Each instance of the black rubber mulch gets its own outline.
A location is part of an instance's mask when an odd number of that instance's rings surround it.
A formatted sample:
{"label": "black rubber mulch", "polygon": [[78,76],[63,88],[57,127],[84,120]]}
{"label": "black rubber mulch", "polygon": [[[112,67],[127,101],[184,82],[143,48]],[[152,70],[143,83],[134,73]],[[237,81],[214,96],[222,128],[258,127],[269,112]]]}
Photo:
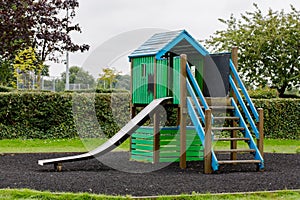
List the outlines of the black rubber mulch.
{"label": "black rubber mulch", "polygon": [[208,175],[203,174],[203,162],[189,162],[187,170],[180,170],[178,163],[174,163],[159,169],[164,166],[128,161],[128,152],[113,152],[102,157],[100,161],[111,167],[106,166],[95,159],[63,164],[63,172],[55,172],[52,165],[42,166],[37,165],[37,160],[45,158],[51,158],[64,155],[71,155],[66,153],[46,154],[4,154],[0,155],[0,188],[26,188],[40,190],[72,192],[86,192],[113,195],[128,195],[137,196],[181,194],[189,194],[193,192],[205,193],[209,192],[213,193],[230,192],[261,191],[288,189],[300,189],[300,154],[265,154],[265,162],[266,168],[264,172],[256,172],[256,166],[252,164],[248,165],[227,166],[221,169],[221,173]]}

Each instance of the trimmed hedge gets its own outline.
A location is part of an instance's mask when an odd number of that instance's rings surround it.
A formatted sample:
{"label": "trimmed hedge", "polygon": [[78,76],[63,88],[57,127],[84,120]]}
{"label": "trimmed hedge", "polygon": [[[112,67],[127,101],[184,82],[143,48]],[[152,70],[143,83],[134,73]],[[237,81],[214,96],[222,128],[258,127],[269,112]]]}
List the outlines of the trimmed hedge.
{"label": "trimmed hedge", "polygon": [[[11,93],[0,93],[0,139],[22,138],[26,139],[35,138],[62,138],[87,137],[112,136],[129,121],[130,117],[129,108],[129,93],[110,94],[74,93],[37,93],[13,92]],[[295,139],[300,139],[300,99],[254,99],[255,106],[264,108],[265,122],[265,137],[270,138]],[[174,113],[168,115],[166,125],[172,125],[176,124],[176,112],[173,108],[169,108],[168,113]]]}
{"label": "trimmed hedge", "polygon": [[300,99],[282,99],[252,99],[256,107],[260,107],[264,109],[264,131],[265,137],[269,138],[288,139],[300,139]]}
{"label": "trimmed hedge", "polygon": [[276,98],[278,97],[278,93],[276,89],[272,89],[267,87],[263,88],[259,88],[255,90],[250,90],[248,91],[249,95],[251,98],[260,99],[265,99]]}
{"label": "trimmed hedge", "polygon": [[0,93],[0,139],[22,138],[26,139],[35,138],[61,138],[88,137],[97,137],[105,135],[110,137],[119,130],[129,119],[129,103],[124,103],[129,101],[129,94],[95,94],[41,93]]}

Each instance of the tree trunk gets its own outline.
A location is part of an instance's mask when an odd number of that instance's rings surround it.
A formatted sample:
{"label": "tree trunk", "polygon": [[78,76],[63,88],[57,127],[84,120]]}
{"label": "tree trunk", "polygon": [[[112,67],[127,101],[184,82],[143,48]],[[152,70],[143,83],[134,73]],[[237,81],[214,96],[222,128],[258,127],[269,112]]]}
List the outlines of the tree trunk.
{"label": "tree trunk", "polygon": [[279,93],[279,97],[282,98],[284,97],[284,92],[285,92],[288,85],[285,83],[281,86],[281,87],[277,89],[278,93]]}

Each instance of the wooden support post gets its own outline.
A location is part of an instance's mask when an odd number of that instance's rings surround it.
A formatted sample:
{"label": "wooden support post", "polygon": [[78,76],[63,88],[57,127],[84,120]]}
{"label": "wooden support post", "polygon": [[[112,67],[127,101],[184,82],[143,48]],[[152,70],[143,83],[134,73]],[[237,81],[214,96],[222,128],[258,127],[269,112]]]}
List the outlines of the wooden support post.
{"label": "wooden support post", "polygon": [[57,172],[61,172],[62,170],[62,163],[54,163],[54,167]]}
{"label": "wooden support post", "polygon": [[159,161],[159,156],[160,144],[159,146],[160,142],[160,134],[159,121],[159,117],[157,112],[156,112],[153,117],[154,123],[154,138],[153,155],[153,163],[158,163]]}
{"label": "wooden support post", "polygon": [[264,156],[264,147],[263,143],[264,139],[264,117],[263,110],[262,108],[258,108],[259,120],[258,126],[259,134],[259,139],[257,139],[257,145],[262,157]]}
{"label": "wooden support post", "polygon": [[[136,115],[136,108],[132,103],[131,101],[130,103],[130,107],[131,119],[133,119]],[[130,149],[129,149],[131,153],[132,151],[132,136],[130,136]]]}
{"label": "wooden support post", "polygon": [[[232,61],[236,69],[238,68],[238,49],[237,47],[233,47],[232,49],[231,56]],[[237,142],[238,141],[234,140],[230,142],[230,148],[233,149],[237,149]],[[236,152],[233,152],[230,154],[231,160],[237,160],[237,154]],[[237,98],[235,94],[231,88],[231,95],[236,103],[238,104]],[[231,138],[236,138],[237,136],[237,132],[238,131],[234,130],[232,131],[231,132]],[[236,85],[237,85],[237,81],[232,72],[231,71],[231,75]],[[238,126],[237,122],[233,120],[232,125],[234,127]]]}
{"label": "wooden support post", "polygon": [[[158,163],[159,161],[159,156],[160,144],[159,146],[160,140],[160,134],[159,129],[160,131],[159,123],[160,125],[158,113],[156,112],[155,111],[153,118],[154,123],[153,134],[154,139],[153,152],[153,163]],[[156,86],[157,80],[157,61],[158,60],[154,59],[154,80],[153,85],[154,89],[153,98],[156,99],[157,97],[157,84]]]}
{"label": "wooden support post", "polygon": [[[130,81],[130,109],[131,119],[135,117],[136,113],[136,107],[134,106],[133,99],[133,60],[131,57],[130,62],[130,74],[131,72]],[[132,148],[132,136],[130,136],[130,149],[129,147],[130,152],[130,156],[131,156]]]}
{"label": "wooden support post", "polygon": [[207,110],[205,110],[205,134],[204,159],[204,172],[205,174],[209,174],[212,173],[212,151],[211,153],[212,147],[212,141],[211,120],[212,122],[211,114],[211,110],[209,109]]}
{"label": "wooden support post", "polygon": [[181,54],[183,55],[180,55],[180,69],[181,73],[180,80],[180,167],[181,169],[185,169],[186,167],[186,126],[187,110],[186,97],[187,99],[186,79],[187,76],[186,71],[187,56],[185,54]]}

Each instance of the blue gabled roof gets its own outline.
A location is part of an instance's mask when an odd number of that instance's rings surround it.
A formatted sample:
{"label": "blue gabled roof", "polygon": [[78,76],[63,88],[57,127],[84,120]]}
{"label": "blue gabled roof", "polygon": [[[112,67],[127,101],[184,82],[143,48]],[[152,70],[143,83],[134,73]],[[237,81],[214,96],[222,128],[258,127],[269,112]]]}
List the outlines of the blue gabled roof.
{"label": "blue gabled roof", "polygon": [[188,54],[200,54],[204,56],[208,54],[209,54],[207,50],[194,39],[187,31],[183,30],[178,30],[180,31],[175,31],[159,33],[155,34],[150,38],[143,44],[129,55],[129,58],[137,57],[150,56],[156,56],[156,59],[161,59],[163,55],[167,52],[173,52],[178,55],[183,53]]}

